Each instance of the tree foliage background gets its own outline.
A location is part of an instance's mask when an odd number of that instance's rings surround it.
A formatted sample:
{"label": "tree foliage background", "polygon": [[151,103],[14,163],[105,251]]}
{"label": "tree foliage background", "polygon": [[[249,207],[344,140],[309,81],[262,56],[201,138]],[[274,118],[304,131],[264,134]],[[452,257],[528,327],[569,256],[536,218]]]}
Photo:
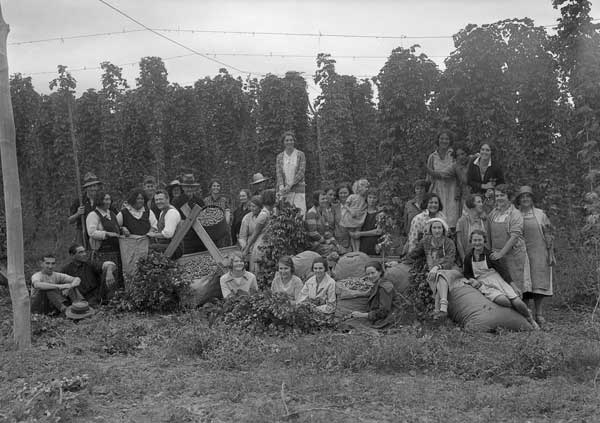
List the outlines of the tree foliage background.
{"label": "tree foliage background", "polygon": [[538,202],[567,233],[583,219],[583,193],[597,189],[596,155],[600,131],[600,31],[591,19],[588,0],[553,0],[552,5],[562,12],[555,36],[529,19],[509,19],[485,25],[469,24],[454,35],[454,49],[441,69],[416,46],[394,49],[376,76],[371,81],[337,73],[335,58],[323,52],[317,56],[314,80],[321,92],[311,104],[304,75],[291,71],[282,76],[270,74],[260,79],[237,79],[222,68],[216,76],[200,78],[191,87],[169,82],[166,64],[158,57],[141,58],[139,76],[132,84],[123,78],[119,67],[107,62],[102,63],[101,90],[89,89],[75,99],[76,80],[60,65],[49,95],[36,92],[30,78],[15,73],[10,80],[16,128],[19,165],[23,194],[26,242],[29,249],[42,239],[51,239],[57,246],[64,238],[69,205],[76,196],[73,152],[69,137],[67,102],[72,102],[82,174],[92,170],[118,200],[141,183],[143,175],[155,175],[163,184],[184,172],[193,172],[206,190],[212,178],[220,179],[226,192],[235,200],[239,188],[248,187],[253,173],[260,172],[274,180],[276,154],[283,149],[279,138],[286,129],[295,131],[298,149],[306,151],[308,191],[366,176],[382,189],[405,198],[411,197],[413,180],[424,177],[424,162],[435,146],[435,134],[444,127],[455,133],[454,142],[476,152],[483,141],[494,143],[494,160],[500,160],[511,183],[532,185],[539,195]]}

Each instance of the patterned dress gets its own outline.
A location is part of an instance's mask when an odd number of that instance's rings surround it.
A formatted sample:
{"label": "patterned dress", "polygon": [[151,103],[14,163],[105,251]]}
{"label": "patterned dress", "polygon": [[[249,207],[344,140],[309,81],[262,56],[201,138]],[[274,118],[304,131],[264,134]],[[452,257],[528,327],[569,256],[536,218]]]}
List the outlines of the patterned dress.
{"label": "patterned dress", "polygon": [[448,150],[443,160],[437,150],[428,157],[428,168],[436,172],[440,172],[443,176],[440,178],[433,178],[430,192],[437,194],[440,198],[442,203],[449,227],[454,228],[460,214],[459,209],[459,202],[457,199],[459,193],[455,170],[455,160]]}
{"label": "patterned dress", "polygon": [[531,279],[531,289],[523,292],[548,296],[553,296],[553,280],[552,268],[549,264],[550,260],[550,253],[547,242],[547,236],[551,229],[551,225],[549,220],[545,213],[540,209],[534,209],[530,212],[523,214],[523,236],[525,241],[529,263]]}

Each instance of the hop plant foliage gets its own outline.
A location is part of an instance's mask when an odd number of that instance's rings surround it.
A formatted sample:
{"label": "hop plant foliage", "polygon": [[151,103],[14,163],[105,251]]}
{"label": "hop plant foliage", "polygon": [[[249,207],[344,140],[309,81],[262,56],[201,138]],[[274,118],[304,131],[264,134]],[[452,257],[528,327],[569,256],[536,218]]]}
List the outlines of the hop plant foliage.
{"label": "hop plant foliage", "polygon": [[183,277],[182,269],[173,260],[166,258],[163,254],[150,251],[147,257],[139,260],[136,273],[126,288],[120,308],[128,310],[155,312],[170,312],[178,310],[181,306],[181,299],[189,294],[189,279]]}
{"label": "hop plant foliage", "polygon": [[255,334],[283,335],[297,333],[311,333],[321,330],[335,327],[333,317],[324,314],[315,309],[310,303],[293,305],[285,294],[265,291],[250,295],[236,295],[228,297],[223,303],[220,312],[224,323],[231,326],[249,331]]}

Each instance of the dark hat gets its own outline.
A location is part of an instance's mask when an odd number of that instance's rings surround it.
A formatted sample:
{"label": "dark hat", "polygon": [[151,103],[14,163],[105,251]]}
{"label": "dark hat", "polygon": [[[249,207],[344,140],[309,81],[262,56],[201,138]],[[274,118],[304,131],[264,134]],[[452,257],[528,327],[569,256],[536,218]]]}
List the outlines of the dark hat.
{"label": "dark hat", "polygon": [[527,194],[533,196],[533,191],[531,187],[526,185],[520,187],[518,192],[514,200],[516,204],[518,204],[521,196]]}
{"label": "dark hat", "polygon": [[200,186],[200,183],[196,183],[195,178],[193,174],[189,173],[190,174],[183,174],[182,176],[181,185],[184,186]]}
{"label": "dark hat", "polygon": [[265,177],[261,174],[263,173],[255,173],[252,177],[252,181],[251,183],[252,185],[260,183],[270,179],[271,178]]}
{"label": "dark hat", "polygon": [[78,301],[80,302],[75,302],[70,306],[66,309],[65,313],[66,317],[73,320],[77,320],[92,316],[95,312],[89,305],[87,301]]}
{"label": "dark hat", "polygon": [[86,188],[93,185],[102,184],[102,182],[97,178],[95,174],[91,172],[87,172],[84,177],[84,183],[81,188]]}
{"label": "dark hat", "polygon": [[156,186],[156,179],[154,176],[148,175],[146,176],[145,176],[143,180],[143,184],[155,184]]}

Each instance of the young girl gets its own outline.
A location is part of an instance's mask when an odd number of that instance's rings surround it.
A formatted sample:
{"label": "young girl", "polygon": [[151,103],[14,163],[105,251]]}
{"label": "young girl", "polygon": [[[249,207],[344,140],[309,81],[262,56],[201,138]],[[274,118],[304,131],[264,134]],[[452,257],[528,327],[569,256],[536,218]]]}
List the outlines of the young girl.
{"label": "young girl", "polygon": [[301,303],[309,300],[321,304],[316,307],[317,310],[327,314],[331,314],[335,312],[336,306],[336,287],[335,280],[326,273],[328,266],[327,259],[320,257],[316,257],[312,264],[312,270],[314,275],[307,280],[299,294],[297,303]]}
{"label": "young girl", "polygon": [[456,250],[454,243],[451,239],[447,237],[448,227],[445,221],[440,218],[431,218],[428,223],[428,231],[418,243],[416,247],[409,254],[409,258],[414,259],[425,256],[426,260],[426,265],[428,272],[427,281],[433,293],[435,301],[435,313],[434,318],[439,319],[447,316],[448,300],[448,284],[444,278],[438,278],[438,271],[452,269],[454,265]]}
{"label": "young girl", "polygon": [[539,326],[533,318],[531,311],[521,299],[517,293],[517,289],[512,285],[510,274],[500,260],[493,260],[490,256],[490,251],[485,247],[486,239],[486,233],[478,229],[474,229],[470,236],[470,242],[473,247],[466,255],[463,266],[463,273],[469,284],[477,289],[487,298],[491,301],[503,307],[512,307],[525,317],[535,330],[539,330]]}
{"label": "young girl", "polygon": [[[370,185],[366,179],[360,179],[354,183],[353,188],[354,193],[348,197],[342,208],[342,214],[340,224],[343,227],[350,233],[360,231],[367,215],[367,207],[366,194]],[[351,242],[352,251],[359,251],[360,247],[360,238],[355,239],[351,238],[350,242]]]}

